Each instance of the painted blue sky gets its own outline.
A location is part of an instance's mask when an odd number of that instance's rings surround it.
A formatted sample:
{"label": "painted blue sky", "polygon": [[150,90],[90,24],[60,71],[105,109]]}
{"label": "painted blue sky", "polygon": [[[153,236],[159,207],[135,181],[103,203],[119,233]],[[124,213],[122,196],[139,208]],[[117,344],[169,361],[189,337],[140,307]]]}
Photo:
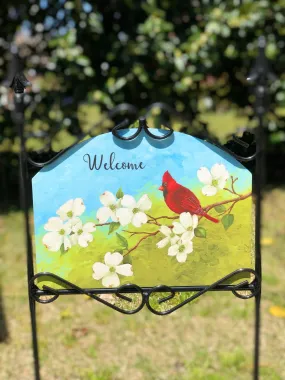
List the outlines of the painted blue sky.
{"label": "painted blue sky", "polygon": [[[161,185],[163,173],[168,170],[176,181],[195,191],[198,196],[202,186],[197,177],[197,171],[202,165],[210,168],[216,163],[223,163],[231,175],[238,176],[239,180],[236,185],[236,190],[241,192],[250,187],[251,181],[251,173],[229,155],[218,148],[206,142],[185,134],[176,132],[166,140],[155,140],[142,133],[135,140],[126,142],[116,139],[110,132],[80,143],[71,149],[51,164],[43,168],[33,179],[33,197],[36,234],[40,230],[50,217],[56,216],[56,210],[69,199],[78,198],[83,198],[86,208],[85,213],[95,215],[96,211],[101,206],[99,195],[107,190],[116,193],[119,187],[123,188],[124,193],[132,195],[137,199],[144,192],[162,197],[162,193],[157,189]],[[129,162],[138,164],[143,161],[144,170],[104,170],[103,166],[99,171],[95,170],[90,170],[88,165],[83,159],[84,154],[89,154],[93,158],[96,153],[99,161],[102,153],[104,157],[103,162],[109,162],[111,152],[115,152],[115,162]]]}

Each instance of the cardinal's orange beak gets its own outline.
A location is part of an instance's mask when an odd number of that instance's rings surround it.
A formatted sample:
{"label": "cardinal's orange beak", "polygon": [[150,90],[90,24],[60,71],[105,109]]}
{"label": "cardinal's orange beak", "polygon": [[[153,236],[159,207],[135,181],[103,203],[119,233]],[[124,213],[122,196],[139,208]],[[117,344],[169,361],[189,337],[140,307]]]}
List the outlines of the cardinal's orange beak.
{"label": "cardinal's orange beak", "polygon": [[160,186],[158,189],[161,191],[165,190],[164,189],[163,186]]}

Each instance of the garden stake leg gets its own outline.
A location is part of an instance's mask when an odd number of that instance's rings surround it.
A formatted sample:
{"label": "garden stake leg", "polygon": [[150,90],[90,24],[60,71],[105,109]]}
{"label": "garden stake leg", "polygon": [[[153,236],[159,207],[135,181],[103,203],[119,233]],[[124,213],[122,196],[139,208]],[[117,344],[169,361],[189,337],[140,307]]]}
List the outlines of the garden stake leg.
{"label": "garden stake leg", "polygon": [[[255,208],[256,212],[255,227],[255,268],[256,272],[260,278],[260,285],[261,283],[262,274],[261,257],[261,238],[262,216],[262,192],[265,181],[265,147],[264,124],[264,119],[269,107],[268,82],[276,80],[274,73],[272,72],[265,54],[266,40],[262,35],[258,41],[259,52],[254,65],[249,75],[248,80],[254,83],[255,107],[254,106],[255,115],[258,121],[258,125],[256,129],[256,136],[257,152],[255,172],[255,191],[256,199]],[[254,356],[254,367],[253,380],[259,380],[260,335],[261,317],[260,311],[261,299],[261,287],[255,298],[255,321]]]}
{"label": "garden stake leg", "polygon": [[[32,243],[30,229],[28,203],[28,175],[25,145],[24,126],[24,108],[23,97],[25,88],[28,84],[28,81],[24,78],[22,74],[17,74],[14,79],[11,86],[15,92],[14,101],[15,105],[14,120],[17,127],[18,133],[20,140],[19,167],[19,173],[20,197],[21,207],[24,212],[24,216],[26,240],[27,264],[27,271],[28,281],[34,276]],[[40,371],[37,334],[36,315],[36,310],[35,301],[31,295],[30,287],[28,287],[29,304],[30,310],[32,335],[32,339],[34,363],[34,368],[35,380],[40,380]]]}

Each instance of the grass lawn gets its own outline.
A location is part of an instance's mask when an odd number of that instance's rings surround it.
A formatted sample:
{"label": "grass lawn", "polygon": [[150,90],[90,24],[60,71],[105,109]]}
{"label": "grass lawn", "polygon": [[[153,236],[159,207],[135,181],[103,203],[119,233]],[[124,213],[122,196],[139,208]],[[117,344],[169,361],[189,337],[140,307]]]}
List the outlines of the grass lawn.
{"label": "grass lawn", "polygon": [[[213,293],[202,296],[199,301],[188,305],[169,316],[163,317],[156,316],[145,310],[134,316],[125,316],[82,296],[65,296],[48,305],[37,305],[41,365],[43,380],[124,380],[128,379],[141,380],[215,380],[250,379],[253,366],[253,321],[254,300],[241,300],[228,293]],[[14,379],[31,380],[33,375],[30,327],[27,293],[25,248],[23,232],[23,215],[18,212],[12,212],[7,215],[0,215],[0,276],[1,280],[0,289],[3,309],[8,331],[8,339],[0,344],[0,379],[7,380]],[[261,380],[285,380],[285,256],[284,252],[285,238],[285,189],[267,189],[264,200],[263,239],[263,286],[261,352]]]}

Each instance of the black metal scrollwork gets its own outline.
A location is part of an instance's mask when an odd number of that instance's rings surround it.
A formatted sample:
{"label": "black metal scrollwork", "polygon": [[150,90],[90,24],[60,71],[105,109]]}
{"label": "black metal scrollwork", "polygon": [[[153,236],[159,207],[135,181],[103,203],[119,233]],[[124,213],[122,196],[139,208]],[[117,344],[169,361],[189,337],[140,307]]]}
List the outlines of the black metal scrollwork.
{"label": "black metal scrollwork", "polygon": [[[173,312],[196,299],[209,291],[218,290],[231,291],[237,298],[248,299],[253,297],[259,292],[260,286],[260,279],[256,272],[250,268],[242,268],[234,271],[210,285],[202,286],[173,287],[165,285],[161,285],[151,288],[144,288],[134,284],[125,284],[118,288],[114,289],[84,289],[52,273],[46,272],[38,273],[32,277],[29,283],[30,293],[34,300],[44,304],[54,302],[60,295],[75,294],[84,294],[101,303],[115,310],[124,314],[134,314],[140,311],[146,305],[151,312],[157,315],[167,315]],[[151,297],[155,293],[169,293],[171,294],[157,300],[158,306],[173,299],[178,292],[181,292],[181,288],[183,292],[193,292],[195,293],[182,302],[165,310],[161,311],[152,306]],[[128,308],[119,307],[111,303],[100,297],[100,294],[113,294],[123,300],[128,302]],[[44,284],[41,291],[34,282],[41,277],[46,279],[51,279],[59,283],[67,289],[56,289]],[[254,278],[250,283],[246,280],[234,285],[225,285],[224,282],[232,280],[236,275],[247,274],[254,276]],[[140,300],[135,301],[128,295],[135,294],[140,295]],[[41,298],[46,295],[50,298]]]}
{"label": "black metal scrollwork", "polygon": [[117,138],[124,141],[130,141],[134,139],[143,131],[150,137],[156,140],[164,140],[171,136],[174,132],[171,126],[167,125],[165,126],[168,130],[168,132],[162,135],[156,135],[151,132],[150,133],[150,128],[148,127],[147,122],[145,117],[140,117],[139,120],[139,124],[134,134],[130,135],[132,136],[124,137],[125,136],[119,134],[118,131],[119,131],[126,128],[128,123],[128,120],[126,120],[116,126],[112,129],[112,134]]}

